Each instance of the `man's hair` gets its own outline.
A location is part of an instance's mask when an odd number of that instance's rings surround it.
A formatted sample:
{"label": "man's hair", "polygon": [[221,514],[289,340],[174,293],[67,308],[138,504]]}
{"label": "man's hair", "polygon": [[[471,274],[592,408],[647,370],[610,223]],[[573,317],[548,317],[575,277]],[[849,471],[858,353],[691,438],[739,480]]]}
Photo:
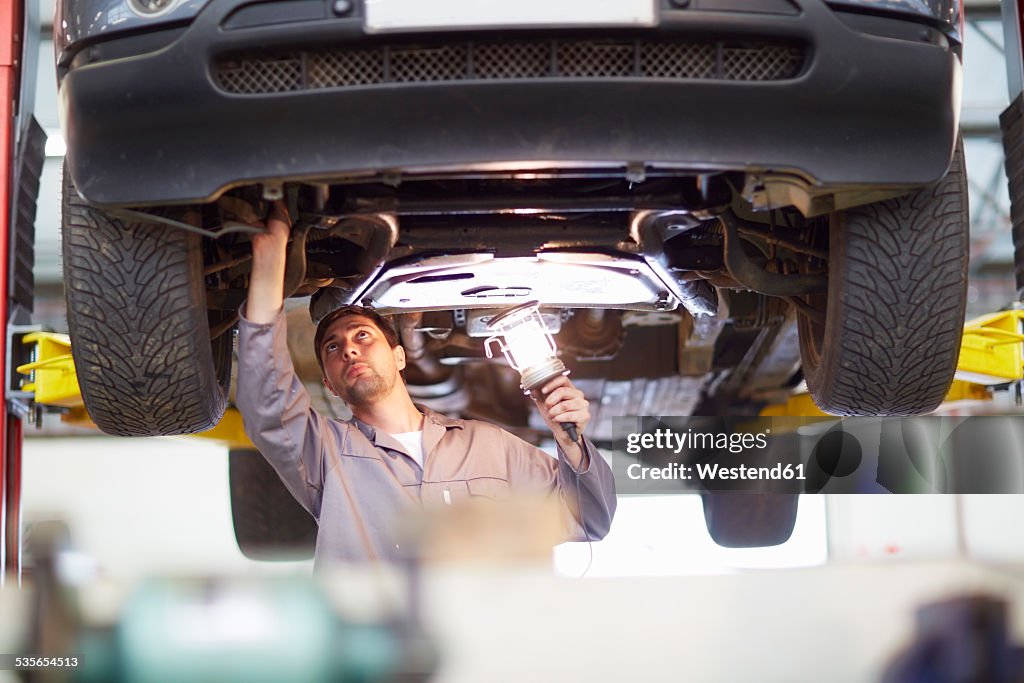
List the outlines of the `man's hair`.
{"label": "man's hair", "polygon": [[396,348],[400,343],[399,336],[390,320],[381,315],[371,308],[355,305],[345,305],[329,313],[318,323],[314,339],[314,348],[317,360],[323,374],[324,368],[321,352],[321,348],[328,328],[339,319],[352,316],[359,316],[370,319],[384,336],[391,348]]}

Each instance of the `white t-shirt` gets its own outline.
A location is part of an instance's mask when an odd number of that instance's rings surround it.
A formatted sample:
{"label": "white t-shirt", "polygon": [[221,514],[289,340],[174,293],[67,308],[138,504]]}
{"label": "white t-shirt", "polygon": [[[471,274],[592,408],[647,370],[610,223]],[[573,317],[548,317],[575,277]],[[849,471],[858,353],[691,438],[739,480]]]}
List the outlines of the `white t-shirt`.
{"label": "white t-shirt", "polygon": [[418,431],[393,434],[391,435],[402,444],[408,453],[417,463],[423,469],[423,431]]}

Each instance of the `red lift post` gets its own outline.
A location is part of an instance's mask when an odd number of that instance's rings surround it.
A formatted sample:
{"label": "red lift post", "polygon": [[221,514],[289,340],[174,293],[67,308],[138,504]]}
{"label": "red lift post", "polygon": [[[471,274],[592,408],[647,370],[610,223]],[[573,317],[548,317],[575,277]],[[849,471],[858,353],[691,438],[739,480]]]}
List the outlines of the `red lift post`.
{"label": "red lift post", "polygon": [[[0,306],[0,320],[8,321],[8,274],[13,172],[14,168],[15,120],[23,46],[24,0],[1,0],[0,5],[0,208]],[[20,513],[21,509],[21,420],[8,409],[6,380],[3,387],[4,419],[0,421],[0,521],[0,585],[6,580],[7,574],[20,577],[21,561]],[[0,338],[0,358],[7,358],[7,337],[4,333]]]}

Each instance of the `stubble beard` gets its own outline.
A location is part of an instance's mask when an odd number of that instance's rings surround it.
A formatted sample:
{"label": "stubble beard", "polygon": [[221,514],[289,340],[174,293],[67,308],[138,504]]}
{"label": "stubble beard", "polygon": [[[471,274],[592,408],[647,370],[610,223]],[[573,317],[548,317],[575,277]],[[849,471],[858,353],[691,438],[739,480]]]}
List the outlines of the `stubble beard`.
{"label": "stubble beard", "polygon": [[353,383],[340,385],[338,393],[340,398],[350,406],[355,405],[359,406],[371,404],[386,395],[394,384],[390,383],[375,369],[371,367],[367,371],[357,377]]}

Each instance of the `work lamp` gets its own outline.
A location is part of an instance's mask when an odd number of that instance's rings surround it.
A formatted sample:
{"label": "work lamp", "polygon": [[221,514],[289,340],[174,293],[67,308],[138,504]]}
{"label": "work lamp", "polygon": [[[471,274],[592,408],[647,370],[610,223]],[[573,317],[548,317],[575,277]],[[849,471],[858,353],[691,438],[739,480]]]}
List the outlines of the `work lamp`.
{"label": "work lamp", "polygon": [[[510,365],[520,373],[522,391],[536,399],[542,399],[540,389],[549,381],[560,375],[567,375],[569,371],[557,357],[557,348],[539,310],[539,302],[532,301],[511,308],[491,318],[486,326],[496,333],[484,342],[487,358],[493,357],[492,343],[496,343]],[[578,435],[575,423],[566,422],[561,424],[573,442],[578,442]]]}

